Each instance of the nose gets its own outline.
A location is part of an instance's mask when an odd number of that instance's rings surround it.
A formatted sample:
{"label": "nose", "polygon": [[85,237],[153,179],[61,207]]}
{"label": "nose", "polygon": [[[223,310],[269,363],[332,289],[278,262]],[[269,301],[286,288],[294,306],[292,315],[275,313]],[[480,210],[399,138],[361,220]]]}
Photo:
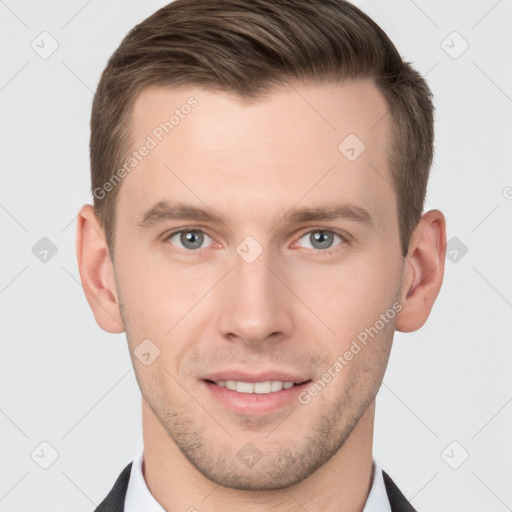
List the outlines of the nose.
{"label": "nose", "polygon": [[233,259],[233,268],[226,278],[220,290],[218,299],[220,303],[219,328],[223,337],[232,341],[244,341],[255,346],[259,346],[284,340],[290,337],[293,329],[292,300],[292,295],[285,285],[286,279],[285,273],[272,258],[269,250],[265,250],[253,261],[235,253]]}

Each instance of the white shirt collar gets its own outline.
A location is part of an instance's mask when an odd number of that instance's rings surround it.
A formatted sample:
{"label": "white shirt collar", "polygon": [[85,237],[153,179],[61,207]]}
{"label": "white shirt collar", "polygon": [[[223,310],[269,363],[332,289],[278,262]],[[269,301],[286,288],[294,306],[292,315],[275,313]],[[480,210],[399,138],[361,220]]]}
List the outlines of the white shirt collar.
{"label": "white shirt collar", "polygon": [[363,512],[392,512],[387,492],[385,485],[382,470],[374,458],[373,460],[374,476],[372,486],[363,510]]}
{"label": "white shirt collar", "polygon": [[143,450],[141,450],[138,456],[134,459],[131,470],[125,501],[124,512],[166,512],[164,508],[159,504],[150,492],[145,480],[142,472]]}
{"label": "white shirt collar", "polygon": [[[159,504],[149,491],[142,472],[143,451],[142,449],[133,462],[125,501],[124,512],[139,512],[143,510],[145,512],[166,512],[164,508]],[[374,476],[371,489],[364,507],[363,512],[391,512],[391,509],[383,477],[382,470],[373,458]]]}

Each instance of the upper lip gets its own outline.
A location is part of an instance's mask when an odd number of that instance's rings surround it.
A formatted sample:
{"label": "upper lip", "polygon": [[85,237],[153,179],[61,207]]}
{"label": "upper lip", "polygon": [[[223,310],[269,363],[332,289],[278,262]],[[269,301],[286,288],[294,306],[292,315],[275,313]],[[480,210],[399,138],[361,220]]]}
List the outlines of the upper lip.
{"label": "upper lip", "polygon": [[207,380],[215,382],[222,381],[226,381],[230,380],[235,381],[253,383],[271,381],[292,382],[296,384],[302,383],[311,379],[297,374],[280,371],[266,371],[258,373],[249,373],[241,371],[229,370],[225,371],[221,371],[209,374],[202,378],[202,380]]}

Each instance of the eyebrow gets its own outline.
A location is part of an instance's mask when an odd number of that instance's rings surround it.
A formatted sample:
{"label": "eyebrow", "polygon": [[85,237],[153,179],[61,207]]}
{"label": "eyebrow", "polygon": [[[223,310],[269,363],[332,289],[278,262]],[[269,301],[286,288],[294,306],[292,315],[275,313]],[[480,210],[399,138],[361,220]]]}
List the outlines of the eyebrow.
{"label": "eyebrow", "polygon": [[[313,207],[293,208],[285,214],[279,215],[277,220],[274,225],[278,223],[282,218],[286,218],[288,222],[292,224],[310,221],[328,221],[345,219],[367,224],[372,224],[373,220],[368,211],[357,205],[350,203],[342,204],[331,202],[321,206]],[[161,200],[143,214],[138,224],[141,227],[150,227],[171,220],[184,220],[198,222],[204,222],[220,224],[226,224],[226,219],[220,215],[211,210],[191,205],[179,203],[171,203],[165,200]]]}

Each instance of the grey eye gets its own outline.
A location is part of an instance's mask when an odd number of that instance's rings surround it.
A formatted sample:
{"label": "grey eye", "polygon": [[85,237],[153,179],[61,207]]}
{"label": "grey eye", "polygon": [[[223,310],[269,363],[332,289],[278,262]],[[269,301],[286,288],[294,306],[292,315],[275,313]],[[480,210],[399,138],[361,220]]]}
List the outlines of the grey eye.
{"label": "grey eye", "polygon": [[195,250],[201,248],[201,247],[205,240],[205,238],[211,238],[200,230],[183,230],[174,233],[168,237],[168,241],[172,243],[173,239],[177,238],[182,248],[189,250]]}
{"label": "grey eye", "polygon": [[343,241],[342,237],[336,233],[328,230],[316,230],[306,233],[301,239],[305,238],[313,246],[309,247],[311,248],[319,250],[332,248],[331,247],[333,243],[334,237],[338,237],[342,241]]}

